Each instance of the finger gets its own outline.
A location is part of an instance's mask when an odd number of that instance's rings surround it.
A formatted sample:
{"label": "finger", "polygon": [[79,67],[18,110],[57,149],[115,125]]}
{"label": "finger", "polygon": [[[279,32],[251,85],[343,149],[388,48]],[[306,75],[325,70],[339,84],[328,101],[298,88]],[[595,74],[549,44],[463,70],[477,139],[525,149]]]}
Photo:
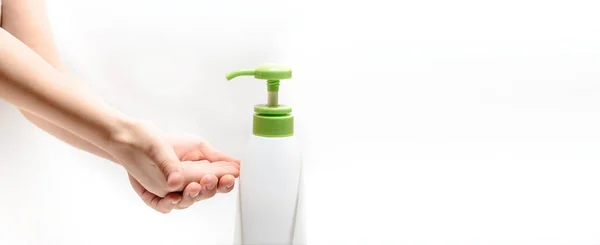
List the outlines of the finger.
{"label": "finger", "polygon": [[231,175],[227,174],[228,175],[225,175],[219,179],[218,190],[219,193],[226,193],[230,192],[233,188],[235,183],[235,177]]}
{"label": "finger", "polygon": [[[170,212],[176,203],[172,203],[179,201],[180,197],[175,193],[168,194],[165,198],[161,198],[152,193],[148,191],[132,176],[128,175],[131,184],[135,191],[141,198],[146,204],[155,210],[162,213],[166,213]],[[171,195],[175,194],[175,196]],[[167,204],[171,203],[171,205]]]}
{"label": "finger", "polygon": [[129,179],[131,184],[136,192],[148,206],[155,208],[157,203],[161,198],[150,192],[145,189],[133,176],[129,175]]}
{"label": "finger", "polygon": [[156,207],[155,209],[164,214],[171,212],[178,204],[182,199],[181,195],[177,193],[169,193],[168,195],[161,199],[157,201]]}
{"label": "finger", "polygon": [[179,209],[183,209],[187,208],[193,204],[196,200],[196,199],[199,195],[201,190],[202,190],[202,186],[199,183],[195,182],[190,182],[185,188],[183,192],[182,200],[179,203],[176,208]]}
{"label": "finger", "polygon": [[180,191],[183,187],[184,182],[185,178],[183,172],[183,166],[180,161],[173,159],[175,160],[171,160],[165,161],[159,163],[159,167],[162,171],[167,180],[167,190],[172,192],[175,191]]}
{"label": "finger", "polygon": [[200,184],[203,188],[204,187],[200,194],[198,198],[198,200],[202,200],[211,198],[216,194],[217,190],[218,182],[218,178],[213,174],[207,174],[201,179]]}
{"label": "finger", "polygon": [[212,162],[221,161],[235,162],[239,165],[240,161],[236,158],[233,157],[222,152],[210,144],[206,142],[203,146],[202,152],[204,153],[206,159]]}
{"label": "finger", "polygon": [[167,181],[166,189],[170,192],[181,191],[184,187],[184,183],[185,179],[183,169],[183,165],[178,158],[176,154],[173,150],[169,145],[162,141],[156,141],[151,144],[150,153],[151,158],[156,166],[160,169],[164,176]]}
{"label": "finger", "polygon": [[220,178],[221,177],[227,174],[229,174],[235,177],[239,177],[240,171],[240,169],[232,166],[230,166],[228,162],[215,162],[212,167],[211,172],[216,176]]}
{"label": "finger", "polygon": [[208,191],[212,191],[213,190],[217,187],[218,183],[218,178],[213,174],[207,174],[201,179],[200,184],[200,185],[204,187],[204,190]]}
{"label": "finger", "polygon": [[217,161],[219,162],[214,162],[214,164],[218,164],[226,166],[230,166],[235,168],[239,170],[240,168],[240,164],[235,162],[221,161]]}
{"label": "finger", "polygon": [[[235,177],[239,177],[240,171],[237,167],[230,166],[231,162],[218,162],[212,163],[208,161],[200,161],[196,162],[187,162],[183,163],[185,171],[186,177],[188,178],[188,182],[191,181],[199,181],[194,176],[205,176],[205,174],[213,174],[215,177],[220,178],[225,175],[229,174]],[[201,181],[200,185],[205,186]]]}
{"label": "finger", "polygon": [[199,201],[209,199],[215,196],[217,192],[217,191],[216,187],[209,191],[206,190],[206,187],[201,193],[197,199],[197,201]]}

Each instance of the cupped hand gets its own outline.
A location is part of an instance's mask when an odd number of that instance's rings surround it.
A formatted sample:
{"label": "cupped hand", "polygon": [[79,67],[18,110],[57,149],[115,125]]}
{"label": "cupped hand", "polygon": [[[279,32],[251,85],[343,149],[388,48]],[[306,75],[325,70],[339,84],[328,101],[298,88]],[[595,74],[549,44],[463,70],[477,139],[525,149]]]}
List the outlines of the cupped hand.
{"label": "cupped hand", "polygon": [[234,187],[236,178],[239,176],[240,162],[239,160],[222,152],[201,137],[183,134],[174,134],[165,136],[165,140],[170,143],[178,158],[182,161],[189,161],[184,163],[184,167],[185,183],[188,183],[183,192],[182,200],[175,205],[175,209],[183,209],[188,207],[198,201],[207,199],[213,197],[217,192],[222,193],[229,193]]}
{"label": "cupped hand", "polygon": [[[187,185],[184,190],[182,195],[178,192],[169,193],[164,197],[160,197],[148,191],[133,177],[129,174],[129,179],[133,188],[147,205],[162,213],[168,213],[175,209],[183,209],[187,208],[197,201],[207,199],[212,197],[216,194],[217,190],[222,193],[229,192],[233,187],[235,179],[239,176],[239,171],[228,162],[218,162],[212,163],[208,161],[193,162],[183,162],[185,177]],[[216,176],[221,176],[220,181],[218,181]]]}
{"label": "cupped hand", "polygon": [[[216,188],[226,193],[233,188],[233,184],[239,173],[239,161],[223,154],[212,147],[205,141],[197,137],[187,136],[167,137],[155,127],[148,123],[136,123],[124,134],[114,136],[113,145],[106,150],[128,171],[130,181],[134,189],[147,205],[162,213],[168,213],[174,208],[182,209],[187,207],[196,201],[212,197]],[[187,160],[207,160],[210,162],[181,162]],[[225,159],[219,162],[211,163],[215,159]],[[179,192],[183,191],[183,197]]]}

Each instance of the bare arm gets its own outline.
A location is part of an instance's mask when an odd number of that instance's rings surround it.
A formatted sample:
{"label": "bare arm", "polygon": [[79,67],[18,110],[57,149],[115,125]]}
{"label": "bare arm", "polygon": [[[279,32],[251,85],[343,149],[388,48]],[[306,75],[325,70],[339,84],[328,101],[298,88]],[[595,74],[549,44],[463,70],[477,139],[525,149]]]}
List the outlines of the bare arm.
{"label": "bare arm", "polygon": [[32,50],[3,29],[0,29],[0,97],[19,108],[53,123],[91,142],[100,147],[104,144],[111,143],[107,141],[113,136],[118,136],[127,125],[127,118],[117,111],[102,103],[88,92],[78,86],[73,86],[72,78],[58,71],[44,60]]}
{"label": "bare arm", "polygon": [[[103,103],[101,99],[88,92],[83,84],[68,76],[65,68],[59,59],[48,24],[43,0],[4,0],[3,5],[2,28],[0,28],[0,98],[18,107],[26,118],[35,125],[59,139],[75,147],[120,164],[125,167],[130,175],[130,179],[135,190],[146,203],[158,211],[167,212],[174,208],[176,204],[173,200],[181,200],[180,194],[172,193],[162,198],[154,194],[164,195],[168,192],[181,189],[182,175],[172,174],[181,172],[182,166],[172,149],[165,149],[165,145],[156,141],[152,130],[146,130],[128,118]],[[186,195],[178,208],[185,208],[199,198],[210,198],[206,194],[198,195],[200,186],[196,183],[190,183],[185,190]],[[122,145],[126,148],[110,151],[111,145]],[[208,181],[218,182],[216,176],[212,175],[214,180]]]}
{"label": "bare arm", "polygon": [[46,120],[92,143],[112,155],[127,171],[134,178],[149,192],[158,196],[164,197],[171,192],[181,190],[184,180],[182,164],[173,150],[168,144],[160,139],[161,132],[150,124],[139,122],[126,116],[104,103],[88,91],[72,83],[72,78],[58,71],[28,47],[6,31],[0,28],[0,97],[19,108]]}
{"label": "bare arm", "polygon": [[[59,72],[66,73],[66,69],[60,60],[56,49],[48,23],[44,4],[42,0],[4,0],[2,20],[3,18],[2,27],[16,38],[26,45],[52,66]],[[60,127],[53,123],[25,110],[21,109],[22,114],[33,124],[57,138],[77,148],[112,161],[117,162],[114,158],[105,151],[86,140]],[[79,84],[73,84],[74,87]],[[68,80],[65,82],[72,82]]]}

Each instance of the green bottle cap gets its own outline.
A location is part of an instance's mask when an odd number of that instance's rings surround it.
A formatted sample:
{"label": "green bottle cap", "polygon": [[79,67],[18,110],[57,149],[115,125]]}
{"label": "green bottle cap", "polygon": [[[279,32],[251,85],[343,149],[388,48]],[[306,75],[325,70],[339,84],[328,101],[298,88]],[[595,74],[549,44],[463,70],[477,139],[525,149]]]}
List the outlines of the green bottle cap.
{"label": "green bottle cap", "polygon": [[292,108],[278,103],[278,95],[280,80],[292,78],[292,70],[288,67],[277,65],[262,65],[255,69],[242,69],[230,72],[225,76],[228,81],[239,76],[254,76],[255,79],[266,80],[268,95],[268,100],[267,104],[259,104],[254,107],[255,114],[253,120],[253,134],[258,136],[267,137],[285,137],[292,136],[294,132]]}

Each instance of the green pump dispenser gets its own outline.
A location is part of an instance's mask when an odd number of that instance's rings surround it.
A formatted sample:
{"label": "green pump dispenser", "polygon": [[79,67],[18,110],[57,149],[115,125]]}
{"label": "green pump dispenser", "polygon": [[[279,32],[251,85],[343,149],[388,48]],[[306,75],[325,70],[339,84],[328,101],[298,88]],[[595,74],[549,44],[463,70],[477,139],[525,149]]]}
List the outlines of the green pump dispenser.
{"label": "green pump dispenser", "polygon": [[262,65],[255,69],[242,69],[230,72],[225,76],[228,81],[239,76],[254,76],[255,79],[266,80],[267,84],[268,98],[268,103],[255,105],[254,108],[255,113],[253,119],[253,134],[257,136],[274,138],[281,137],[288,137],[294,135],[294,120],[291,107],[279,104],[278,99],[280,80],[292,78],[292,70],[288,67],[277,65]]}

